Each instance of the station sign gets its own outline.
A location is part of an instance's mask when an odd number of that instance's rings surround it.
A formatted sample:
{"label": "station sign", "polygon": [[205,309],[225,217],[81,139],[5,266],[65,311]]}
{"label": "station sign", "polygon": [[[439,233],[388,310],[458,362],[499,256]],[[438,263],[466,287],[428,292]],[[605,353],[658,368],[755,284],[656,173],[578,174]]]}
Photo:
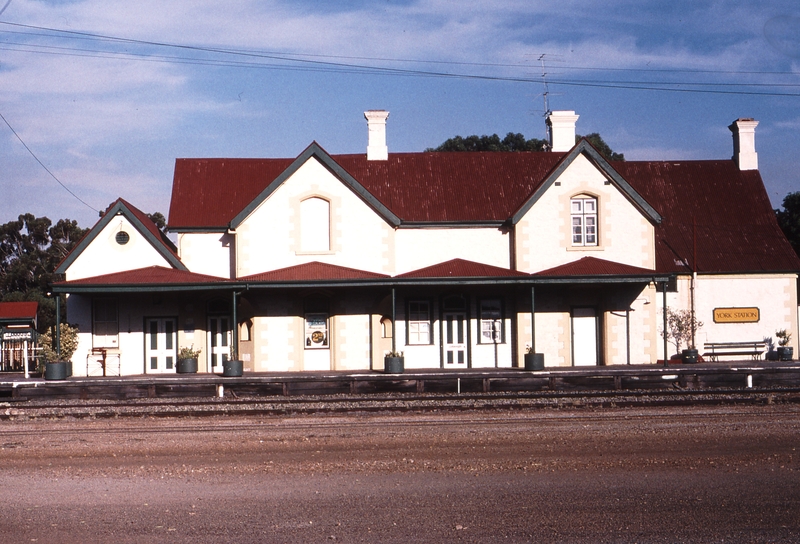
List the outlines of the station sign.
{"label": "station sign", "polygon": [[754,323],[760,321],[760,310],[756,307],[744,307],[742,308],[715,308],[713,312],[714,320],[715,323]]}

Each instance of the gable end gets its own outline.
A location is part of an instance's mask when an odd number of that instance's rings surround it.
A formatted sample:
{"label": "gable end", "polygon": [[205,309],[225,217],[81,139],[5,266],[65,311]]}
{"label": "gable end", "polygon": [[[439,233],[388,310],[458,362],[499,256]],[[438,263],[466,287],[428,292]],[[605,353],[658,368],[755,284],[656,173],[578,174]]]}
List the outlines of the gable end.
{"label": "gable end", "polygon": [[565,156],[530,197],[510,219],[512,225],[517,224],[550,187],[555,183],[566,170],[579,156],[583,155],[595,165],[612,184],[654,225],[660,224],[662,220],[661,216],[606,160],[586,139],[582,140]]}

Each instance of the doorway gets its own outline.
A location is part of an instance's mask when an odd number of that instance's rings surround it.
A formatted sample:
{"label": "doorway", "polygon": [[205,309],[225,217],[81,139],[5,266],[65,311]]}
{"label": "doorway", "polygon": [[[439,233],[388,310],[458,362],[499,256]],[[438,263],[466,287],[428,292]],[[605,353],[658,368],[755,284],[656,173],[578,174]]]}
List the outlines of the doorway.
{"label": "doorway", "polygon": [[444,338],[444,363],[445,368],[467,368],[467,346],[466,342],[467,332],[467,321],[465,312],[443,312]]}
{"label": "doorway", "polygon": [[223,368],[223,363],[229,359],[231,355],[231,339],[232,339],[230,318],[227,316],[210,316],[208,319],[208,349],[210,369],[211,373],[222,372]]}
{"label": "doorway", "polygon": [[596,309],[591,307],[578,307],[572,309],[572,344],[573,366],[597,366],[599,358],[598,355],[599,351],[598,340],[598,324],[597,320]]}
{"label": "doorway", "polygon": [[146,373],[162,373],[175,372],[177,333],[176,318],[146,318],[146,339],[145,361]]}

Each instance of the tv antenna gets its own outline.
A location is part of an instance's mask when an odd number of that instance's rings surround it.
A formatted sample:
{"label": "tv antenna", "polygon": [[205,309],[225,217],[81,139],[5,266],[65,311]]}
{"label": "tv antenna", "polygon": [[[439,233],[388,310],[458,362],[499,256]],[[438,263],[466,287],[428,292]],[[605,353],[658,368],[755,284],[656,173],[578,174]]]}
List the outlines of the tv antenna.
{"label": "tv antenna", "polygon": [[[544,110],[542,116],[546,118],[550,112],[549,100],[550,94],[547,78],[548,74],[546,64],[547,60],[558,60],[551,57],[553,56],[543,52],[538,58],[541,66],[541,77],[543,88],[543,94],[542,92]],[[550,143],[551,137],[550,128],[545,122],[545,140]]]}

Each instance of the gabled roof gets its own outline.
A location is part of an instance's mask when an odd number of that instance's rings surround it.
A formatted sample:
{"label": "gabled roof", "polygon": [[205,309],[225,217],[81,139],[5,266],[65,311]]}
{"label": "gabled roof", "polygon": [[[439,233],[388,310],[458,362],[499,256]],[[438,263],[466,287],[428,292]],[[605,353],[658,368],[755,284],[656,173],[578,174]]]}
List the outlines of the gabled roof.
{"label": "gabled roof", "polygon": [[668,281],[668,275],[657,271],[593,257],[587,256],[574,261],[535,273],[533,277],[537,283],[615,283],[661,281]]}
{"label": "gabled roof", "polygon": [[487,152],[463,153],[453,152],[391,153],[386,161],[368,161],[365,154],[351,155],[328,155],[315,142],[296,159],[177,159],[169,216],[169,228],[178,232],[200,228],[223,230],[240,221],[310,157],[315,157],[356,192],[391,224],[459,223],[470,224],[488,223],[499,225],[507,221],[524,200],[529,197],[564,154],[559,153]]}
{"label": "gabled roof", "polygon": [[100,292],[112,287],[114,291],[121,292],[127,291],[192,290],[215,288],[231,288],[232,282],[228,279],[158,266],[148,267],[75,280],[55,282],[52,286],[53,292],[62,293]]}
{"label": "gabled roof", "polygon": [[288,267],[276,270],[238,278],[238,282],[282,282],[305,281],[336,280],[385,279],[388,275],[371,272],[314,261],[312,262]]}
{"label": "gabled roof", "polygon": [[535,273],[534,276],[593,276],[616,275],[651,275],[656,272],[650,269],[642,268],[588,256],[569,263],[568,263]]}
{"label": "gabled roof", "polygon": [[[694,268],[705,273],[778,272],[796,273],[800,268],[800,259],[795,255],[778,226],[758,171],[741,171],[733,160],[690,161],[607,161],[584,139],[567,153],[541,152],[451,152],[391,153],[386,161],[368,161],[365,154],[329,155],[314,142],[296,159],[179,159],[176,164],[169,221],[170,228],[177,231],[204,230],[224,231],[242,220],[304,162],[315,157],[393,226],[510,226],[520,219],[578,156],[585,156],[655,227],[656,269],[661,273],[688,273]],[[697,263],[692,262],[696,247]]]}
{"label": "gabled roof", "polygon": [[38,302],[29,302],[0,302],[0,320],[8,321],[9,320],[35,320],[38,312]]}
{"label": "gabled roof", "polygon": [[517,271],[462,259],[454,259],[448,261],[395,276],[397,278],[478,278],[501,277],[529,277],[529,274]]}
{"label": "gabled roof", "polygon": [[579,156],[584,156],[592,162],[599,171],[607,177],[608,181],[618,189],[649,221],[655,225],[661,223],[662,217],[609,163],[586,139],[582,138],[560,161],[556,167],[550,172],[544,181],[513,215],[511,219],[512,224],[519,222],[522,218],[539,199]]}
{"label": "gabled roof", "polygon": [[170,265],[179,270],[187,270],[177,255],[177,250],[174,245],[143,212],[124,200],[120,198],[108,208],[100,219],[78,243],[59,265],[55,272],[60,274],[64,274],[81,253],[93,242],[101,231],[119,214],[123,215],[131,224],[151,245]]}

